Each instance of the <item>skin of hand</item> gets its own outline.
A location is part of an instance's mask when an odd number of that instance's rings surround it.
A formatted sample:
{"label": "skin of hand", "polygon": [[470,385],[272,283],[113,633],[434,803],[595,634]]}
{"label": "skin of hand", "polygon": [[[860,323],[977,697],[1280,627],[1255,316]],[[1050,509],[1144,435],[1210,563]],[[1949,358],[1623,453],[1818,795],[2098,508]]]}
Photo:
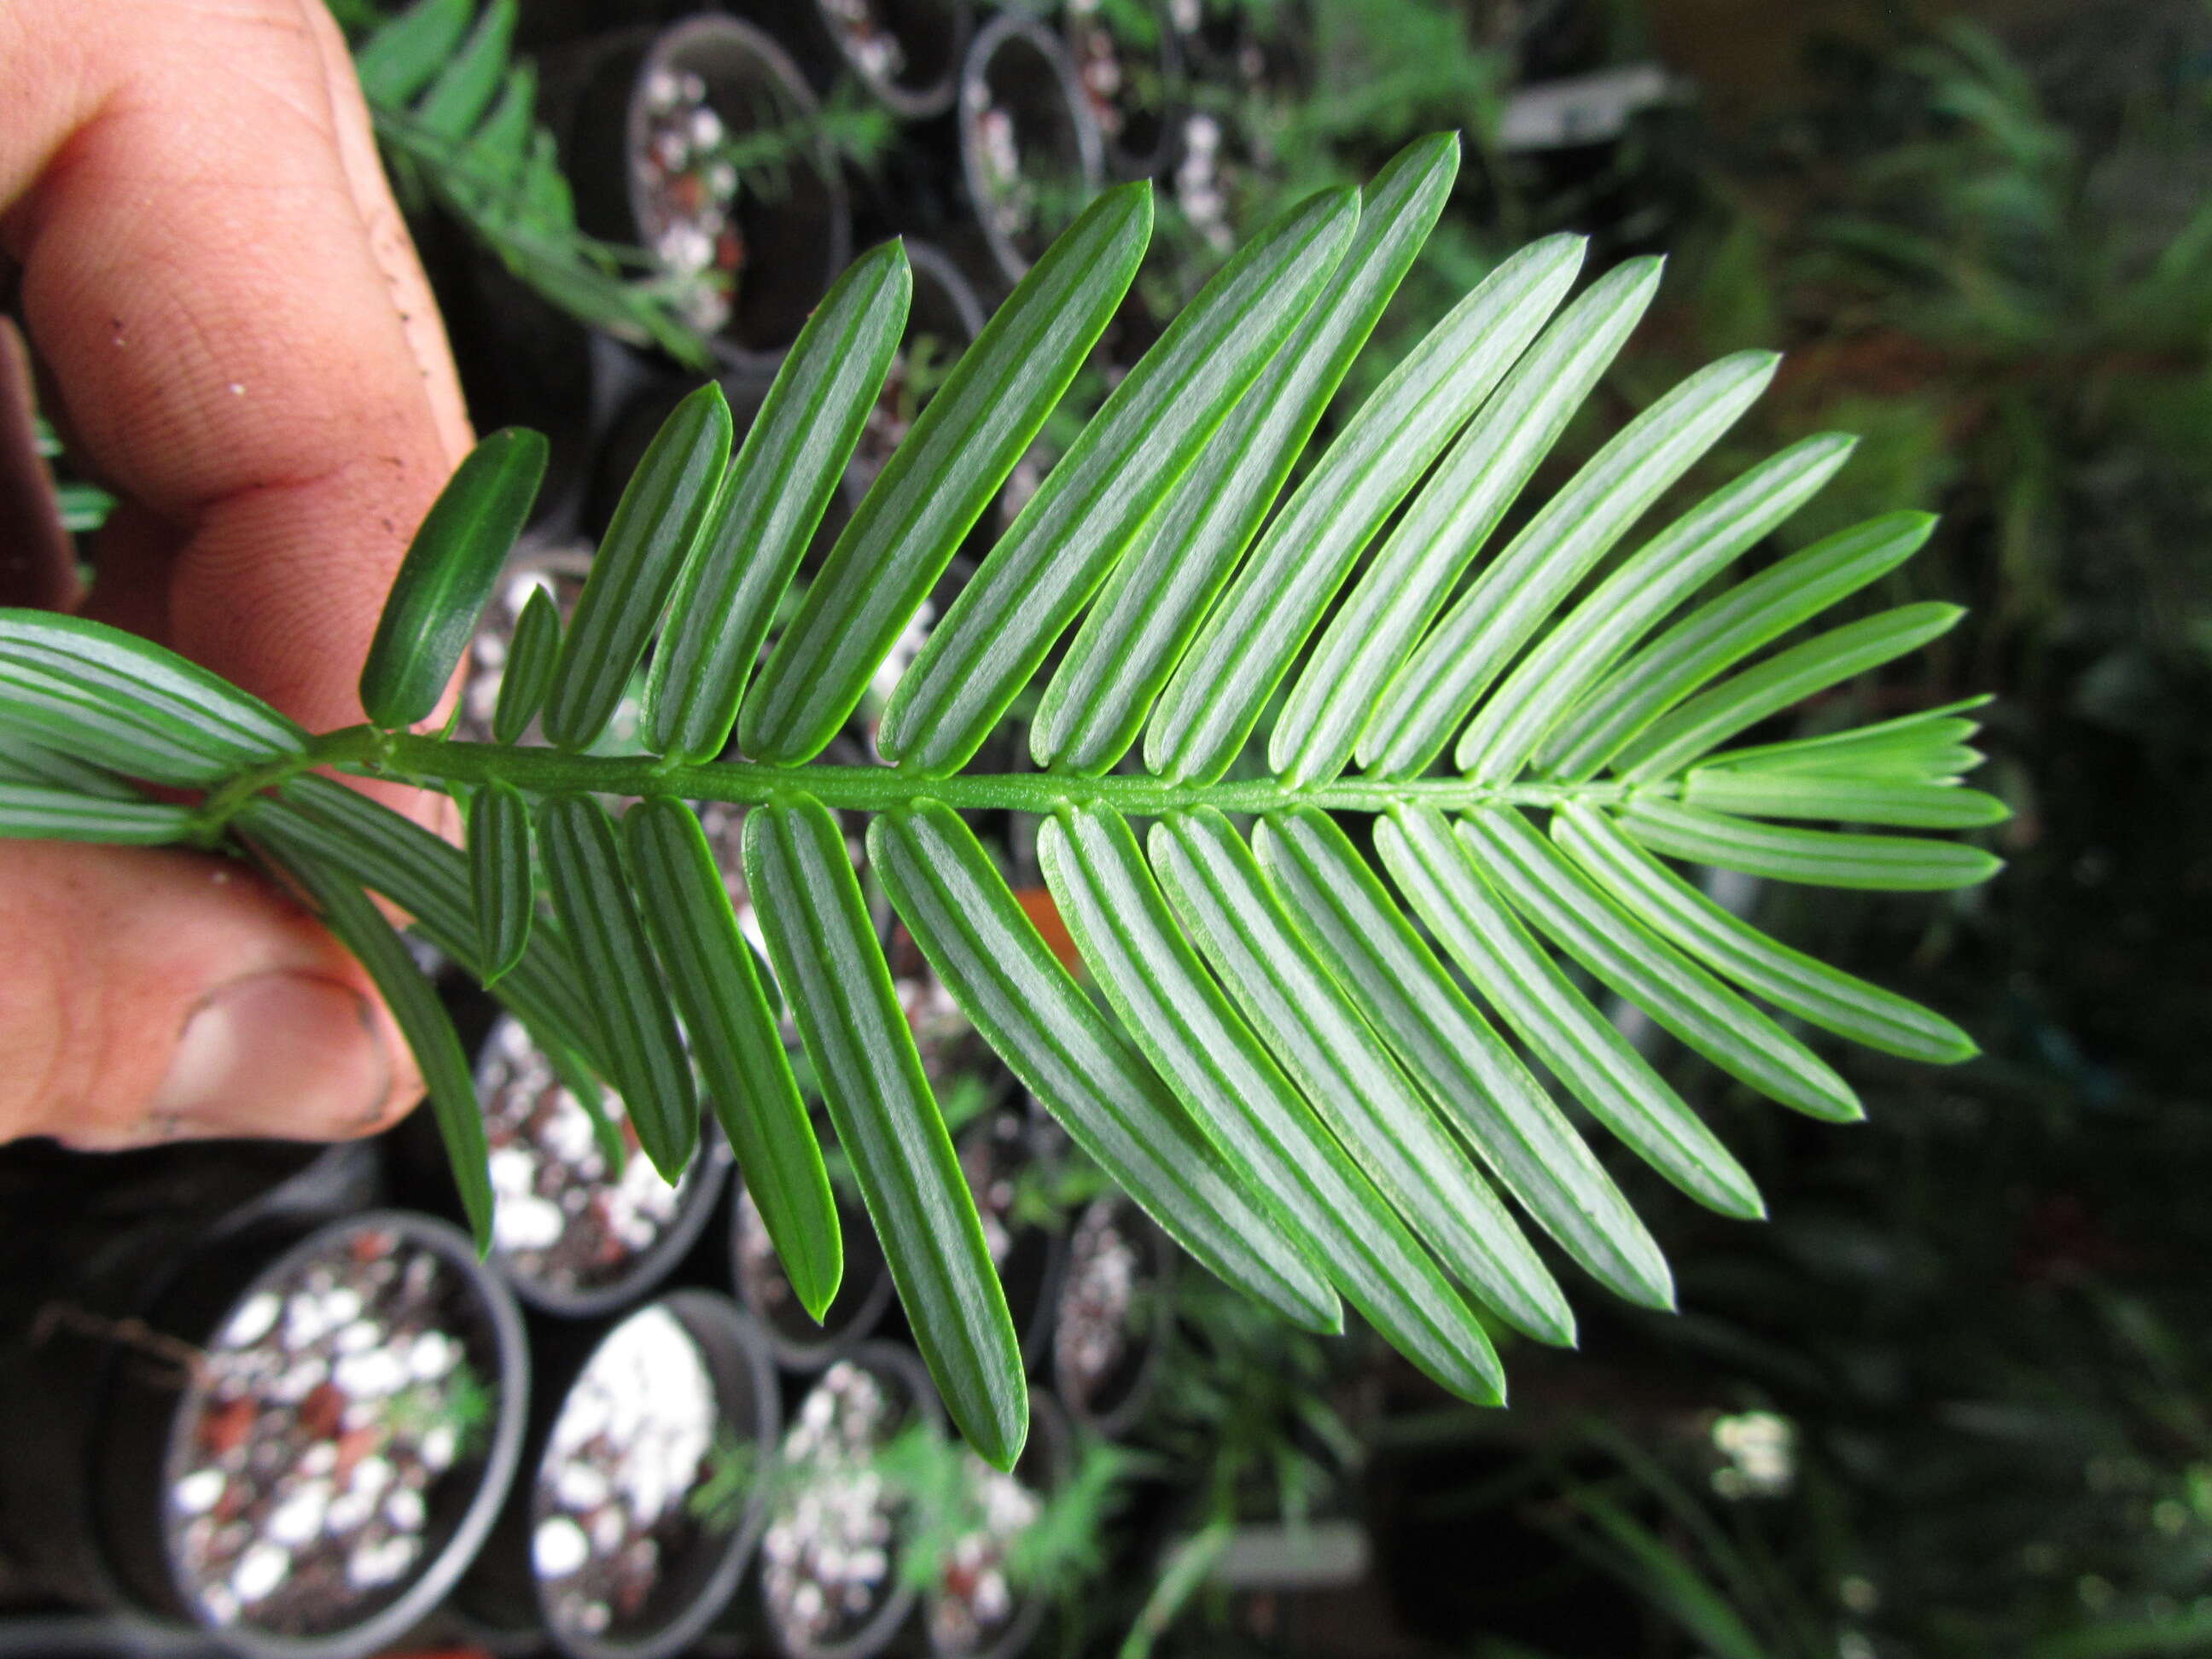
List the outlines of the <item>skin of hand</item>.
{"label": "skin of hand", "polygon": [[[361,721],[356,681],[382,600],[412,531],[471,440],[441,322],[383,173],[344,42],[320,0],[5,0],[0,6],[0,252],[21,270],[21,313],[70,454],[122,502],[93,547],[94,589],[77,596],[45,500],[0,499],[0,603],[70,608],[157,640],[217,671],[316,731]],[[360,966],[287,896],[238,862],[185,852],[0,841],[0,1138],[45,1134],[89,1149],[219,1134],[325,1139],[372,1133],[404,1114],[422,1091],[408,1049]],[[26,475],[21,352],[1,349],[0,495]],[[392,797],[434,824],[445,803]]]}

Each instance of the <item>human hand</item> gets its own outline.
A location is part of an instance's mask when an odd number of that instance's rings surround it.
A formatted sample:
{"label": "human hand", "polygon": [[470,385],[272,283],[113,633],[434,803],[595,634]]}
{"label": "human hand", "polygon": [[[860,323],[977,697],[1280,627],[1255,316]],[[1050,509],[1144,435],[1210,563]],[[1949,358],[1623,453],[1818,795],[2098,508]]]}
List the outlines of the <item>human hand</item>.
{"label": "human hand", "polygon": [[[70,450],[121,501],[96,544],[94,589],[76,606],[64,547],[40,514],[9,501],[9,441],[26,437],[21,392],[0,337],[0,603],[72,608],[172,646],[319,731],[362,720],[355,683],[380,605],[410,532],[471,440],[441,325],[383,175],[344,42],[319,0],[9,0],[0,7],[0,251],[22,269],[22,312]],[[410,1108],[422,1089],[406,1045],[356,962],[281,891],[234,862],[183,852],[0,842],[0,1138],[50,1133],[79,1147],[122,1147],[172,1137],[244,1134],[323,1139],[374,1132]]]}

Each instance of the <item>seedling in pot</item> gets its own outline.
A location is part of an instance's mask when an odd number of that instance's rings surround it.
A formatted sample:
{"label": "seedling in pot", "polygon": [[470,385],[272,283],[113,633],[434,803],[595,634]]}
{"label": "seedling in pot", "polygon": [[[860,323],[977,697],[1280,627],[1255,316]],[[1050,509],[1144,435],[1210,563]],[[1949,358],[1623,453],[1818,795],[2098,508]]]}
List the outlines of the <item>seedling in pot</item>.
{"label": "seedling in pot", "polygon": [[210,1344],[172,1443],[165,1519],[175,1574],[196,1613],[211,1626],[280,1637],[313,1638],[358,1624],[389,1601],[439,1547],[434,1516],[449,1483],[471,1484],[495,1406],[484,1375],[494,1361],[471,1290],[437,1254],[396,1233],[372,1227],[353,1232],[260,1285],[232,1311]]}

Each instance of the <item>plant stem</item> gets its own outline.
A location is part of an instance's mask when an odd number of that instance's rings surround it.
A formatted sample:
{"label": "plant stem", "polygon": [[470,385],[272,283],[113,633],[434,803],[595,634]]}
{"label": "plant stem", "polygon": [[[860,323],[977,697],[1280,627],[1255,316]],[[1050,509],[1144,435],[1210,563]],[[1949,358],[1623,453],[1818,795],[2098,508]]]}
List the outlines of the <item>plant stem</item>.
{"label": "plant stem", "polygon": [[[1109,807],[1132,816],[1152,816],[1206,805],[1236,814],[1260,814],[1300,808],[1380,812],[1399,805],[1425,804],[1448,811],[1498,804],[1543,808],[1570,802],[1618,802],[1632,793],[1673,794],[1672,785],[1634,787],[1610,781],[1493,784],[1448,776],[1401,780],[1351,777],[1295,788],[1272,779],[1176,783],[1139,774],[1087,777],[1039,773],[922,776],[885,766],[810,764],[793,768],[742,762],[674,765],[650,756],[574,755],[544,748],[466,743],[355,726],[315,739],[308,763],[404,781],[477,785],[498,780],[532,793],[652,794],[753,805],[805,793],[832,808],[877,812],[930,798],[957,809],[1003,809],[1048,815],[1063,805]],[[234,806],[243,797],[231,788],[217,798]]]}

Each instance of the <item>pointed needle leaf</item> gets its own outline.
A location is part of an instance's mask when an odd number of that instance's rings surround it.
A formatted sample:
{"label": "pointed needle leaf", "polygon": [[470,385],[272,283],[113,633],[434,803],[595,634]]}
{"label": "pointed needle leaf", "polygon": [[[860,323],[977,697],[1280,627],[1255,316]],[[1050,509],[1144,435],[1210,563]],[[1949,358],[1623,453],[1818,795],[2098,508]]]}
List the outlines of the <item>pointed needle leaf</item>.
{"label": "pointed needle leaf", "polygon": [[579,970],[597,993],[605,1072],[629,1112],[643,1150],[666,1182],[678,1183],[698,1142],[699,1115],[691,1066],[629,888],[614,823],[595,797],[554,796],[539,808],[538,845],[556,912],[574,949]]}
{"label": "pointed needle leaf", "polygon": [[1123,1023],[1238,1176],[1275,1211],[1280,1225],[1327,1265],[1341,1292],[1406,1356],[1443,1386],[1478,1403],[1503,1402],[1504,1373],[1480,1323],[1299,1095],[1191,951],[1144,862],[1127,822],[1113,811],[1063,807],[1040,831],[1039,850],[1048,883],[1085,959]]}
{"label": "pointed needle leaf", "polygon": [[1085,1152],[1204,1267],[1304,1328],[1332,1332],[1342,1328],[1337,1297],[1226,1166],[1133,1045],[1093,1004],[1050,951],[971,831],[951,809],[926,799],[877,817],[869,832],[870,861],[931,965],[984,1037]]}
{"label": "pointed needle leaf", "polygon": [[1218,273],[1108,398],[959,595],[892,696],[878,740],[885,757],[926,775],[952,771],[972,755],[1241,396],[1290,335],[1334,272],[1359,219],[1356,191],[1325,191],[1285,211]]}
{"label": "pointed needle leaf", "polygon": [[493,716],[493,732],[495,741],[507,744],[519,741],[543,706],[560,653],[562,627],[557,605],[548,588],[534,585],[519,617],[503,668]]}
{"label": "pointed needle leaf", "polygon": [[668,416],[626,485],[574,607],[544,709],[542,726],[550,743],[573,752],[595,742],[614,714],[697,538],[721,481],[732,438],[732,418],[720,386],[711,380],[684,398]]}
{"label": "pointed needle leaf", "polygon": [[908,316],[913,277],[902,247],[893,240],[856,260],[824,296],[787,353],[719,494],[696,556],[686,567],[653,665],[646,699],[645,728],[647,750],[681,761],[712,761],[726,745],[768,628],[843,473],[889,369]]}
{"label": "pointed needle leaf", "polygon": [[1882,890],[1943,890],[1979,884],[2003,867],[2002,860],[1976,846],[1908,836],[1864,835],[1782,827],[1657,799],[1634,799],[1617,815],[1620,826],[1632,840],[1660,854],[1802,884]]}
{"label": "pointed needle leaf", "polygon": [[818,1145],[749,944],[742,937],[717,860],[696,814],[682,802],[657,797],[639,801],[625,813],[624,825],[640,908],[677,1000],[711,1103],[794,1291],[811,1317],[819,1322],[840,1286],[842,1244],[834,1200]]}
{"label": "pointed needle leaf", "polygon": [[995,1468],[1010,1470],[1027,1437],[1028,1399],[1018,1344],[968,1186],[928,1085],[835,818],[817,802],[805,796],[753,809],[744,825],[745,871],[778,979],[783,985],[842,1146],[847,1153],[925,1361],[951,1418],[975,1451]]}
{"label": "pointed needle leaf", "polygon": [[741,750],[761,761],[796,763],[817,754],[860,702],[878,669],[967,534],[1060,400],[1133,279],[1151,234],[1150,187],[1134,183],[1103,193],[1051,246],[990,320],[918,417],[842,532],[802,605],[744,699],[738,726]]}
{"label": "pointed needle leaf", "polygon": [[187,807],[148,801],[126,801],[37,785],[0,781],[0,837],[147,845],[170,843],[188,839],[196,829],[192,812]]}

